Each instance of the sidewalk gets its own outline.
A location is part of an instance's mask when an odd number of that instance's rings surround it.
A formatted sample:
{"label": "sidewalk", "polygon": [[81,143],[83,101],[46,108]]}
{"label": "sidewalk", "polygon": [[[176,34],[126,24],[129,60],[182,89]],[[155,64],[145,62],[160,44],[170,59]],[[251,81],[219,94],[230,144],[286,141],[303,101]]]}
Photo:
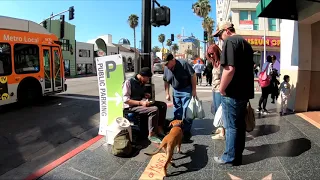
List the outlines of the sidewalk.
{"label": "sidewalk", "polygon": [[[219,166],[213,162],[213,157],[221,155],[223,151],[225,142],[220,140],[214,141],[211,139],[212,125],[212,115],[210,111],[211,102],[202,102],[206,112],[206,118],[202,120],[195,120],[192,131],[193,135],[192,139],[194,142],[190,144],[182,144],[182,151],[187,155],[174,154],[176,168],[170,166],[168,172],[171,176],[164,179],[212,179],[216,180],[239,179],[262,179],[266,180],[277,179],[281,180],[290,179],[305,179],[312,180],[320,179],[320,137],[320,130],[301,118],[295,115],[290,115],[282,117],[278,116],[275,105],[270,105],[268,108],[272,114],[261,117],[257,115],[255,131],[247,134],[246,147],[243,158],[243,165],[238,167],[231,167]],[[110,152],[111,148],[105,144],[104,137],[91,146],[72,158],[41,177],[42,180],[77,179],[139,179],[151,158],[142,153],[152,151],[157,147],[150,145],[132,158],[120,158],[113,156]],[[255,99],[250,101],[254,109],[257,105],[259,94]],[[167,117],[172,115],[172,108],[169,108]]]}

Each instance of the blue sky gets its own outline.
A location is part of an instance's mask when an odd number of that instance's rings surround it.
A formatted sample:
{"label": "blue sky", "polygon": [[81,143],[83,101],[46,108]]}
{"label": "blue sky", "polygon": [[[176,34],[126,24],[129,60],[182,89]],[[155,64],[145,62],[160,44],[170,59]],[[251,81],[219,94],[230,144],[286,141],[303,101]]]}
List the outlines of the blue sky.
{"label": "blue sky", "polygon": [[[128,25],[127,20],[130,14],[137,14],[139,17],[139,25],[136,30],[137,34],[137,48],[139,48],[139,42],[141,38],[141,24],[142,0],[94,0],[90,1],[84,0],[68,0],[63,1],[53,0],[31,0],[19,1],[15,0],[7,1],[2,0],[0,8],[1,15],[31,20],[37,22],[39,22],[50,16],[51,13],[57,13],[67,9],[71,6],[75,6],[75,19],[70,22],[76,26],[76,41],[86,42],[91,39],[93,39],[100,35],[108,34],[112,34],[113,38],[113,43],[117,43],[122,38],[126,38],[130,40],[132,47],[133,45],[133,31]],[[169,6],[171,10],[171,21],[170,25],[156,28],[152,26],[152,46],[162,46],[158,41],[158,35],[162,33],[166,35],[166,39],[170,38],[170,34],[181,34],[183,26],[184,28],[185,35],[191,35],[191,33],[198,38],[203,39],[203,30],[201,25],[202,19],[194,15],[191,9],[192,3],[196,2],[196,0],[158,0],[159,4]],[[212,10],[210,16],[216,21],[216,15],[215,0],[211,0]],[[177,43],[176,36],[174,43]],[[68,14],[66,14],[66,19],[68,19]]]}

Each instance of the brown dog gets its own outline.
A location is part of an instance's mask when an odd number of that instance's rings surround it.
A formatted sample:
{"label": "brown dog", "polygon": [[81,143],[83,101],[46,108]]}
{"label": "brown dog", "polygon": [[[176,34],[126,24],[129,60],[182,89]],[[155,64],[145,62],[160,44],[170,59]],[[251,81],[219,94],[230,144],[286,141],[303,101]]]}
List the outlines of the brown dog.
{"label": "brown dog", "polygon": [[169,127],[172,127],[169,133],[169,134],[166,135],[162,141],[159,147],[155,152],[151,153],[146,153],[144,154],[150,155],[154,155],[160,152],[161,149],[163,149],[166,153],[167,158],[166,161],[164,168],[164,172],[166,177],[167,175],[167,170],[168,164],[172,162],[173,152],[174,154],[174,149],[177,145],[177,152],[180,153],[181,151],[181,146],[183,134],[182,129],[181,127],[183,123],[182,120],[173,120],[169,125]]}

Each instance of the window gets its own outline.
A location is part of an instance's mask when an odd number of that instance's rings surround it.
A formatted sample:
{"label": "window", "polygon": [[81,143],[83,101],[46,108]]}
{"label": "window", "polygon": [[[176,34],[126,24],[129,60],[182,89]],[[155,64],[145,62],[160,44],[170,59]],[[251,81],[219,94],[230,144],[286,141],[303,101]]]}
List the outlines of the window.
{"label": "window", "polygon": [[240,18],[239,16],[240,20],[249,20],[248,13],[248,11],[240,11],[240,16],[239,14]]}
{"label": "window", "polygon": [[268,18],[269,31],[276,31],[276,19],[274,18]]}
{"label": "window", "polygon": [[14,47],[14,61],[15,71],[17,74],[34,73],[39,72],[40,68],[39,67],[40,62],[39,53],[39,48],[37,45],[23,44],[16,44]]}
{"label": "window", "polygon": [[12,73],[11,58],[11,48],[10,44],[6,43],[0,43],[0,76],[9,75]]}
{"label": "window", "polygon": [[53,52],[54,57],[53,57],[55,65],[54,70],[55,68],[54,72],[55,76],[54,75],[55,79],[55,86],[59,86],[58,87],[62,85],[61,83],[61,79],[60,68],[61,70],[60,66],[61,68],[60,63],[60,55],[58,50],[54,50],[54,54]]}
{"label": "window", "polygon": [[70,41],[67,39],[60,39],[60,42],[63,44],[61,45],[62,51],[70,51]]}
{"label": "window", "polygon": [[79,57],[90,57],[90,50],[80,49],[79,50]]}
{"label": "window", "polygon": [[251,19],[253,22],[253,30],[259,30],[259,18],[257,16],[256,11],[251,11]]}

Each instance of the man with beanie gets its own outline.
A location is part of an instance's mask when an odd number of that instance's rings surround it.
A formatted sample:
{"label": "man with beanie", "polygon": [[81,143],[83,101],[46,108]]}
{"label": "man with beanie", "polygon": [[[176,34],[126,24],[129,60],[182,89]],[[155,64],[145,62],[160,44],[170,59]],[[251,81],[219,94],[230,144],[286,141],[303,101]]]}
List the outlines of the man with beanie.
{"label": "man with beanie", "polygon": [[166,98],[169,102],[171,100],[169,90],[171,85],[173,89],[173,93],[174,115],[174,119],[183,120],[184,125],[183,126],[184,136],[184,140],[188,142],[191,137],[191,130],[193,119],[189,119],[185,117],[186,111],[192,96],[196,98],[196,92],[197,78],[194,70],[192,66],[185,60],[176,60],[173,55],[170,53],[165,56],[165,65],[164,74],[163,78],[165,87]]}
{"label": "man with beanie", "polygon": [[148,100],[152,96],[145,92],[145,84],[148,83],[152,75],[151,69],[147,67],[142,67],[140,72],[124,82],[123,87],[123,100],[125,109],[148,117],[148,124],[149,134],[148,138],[151,142],[156,143],[161,143],[160,136],[164,137],[164,133],[163,128],[165,121],[167,108],[167,104],[163,102],[158,101],[152,102]]}

